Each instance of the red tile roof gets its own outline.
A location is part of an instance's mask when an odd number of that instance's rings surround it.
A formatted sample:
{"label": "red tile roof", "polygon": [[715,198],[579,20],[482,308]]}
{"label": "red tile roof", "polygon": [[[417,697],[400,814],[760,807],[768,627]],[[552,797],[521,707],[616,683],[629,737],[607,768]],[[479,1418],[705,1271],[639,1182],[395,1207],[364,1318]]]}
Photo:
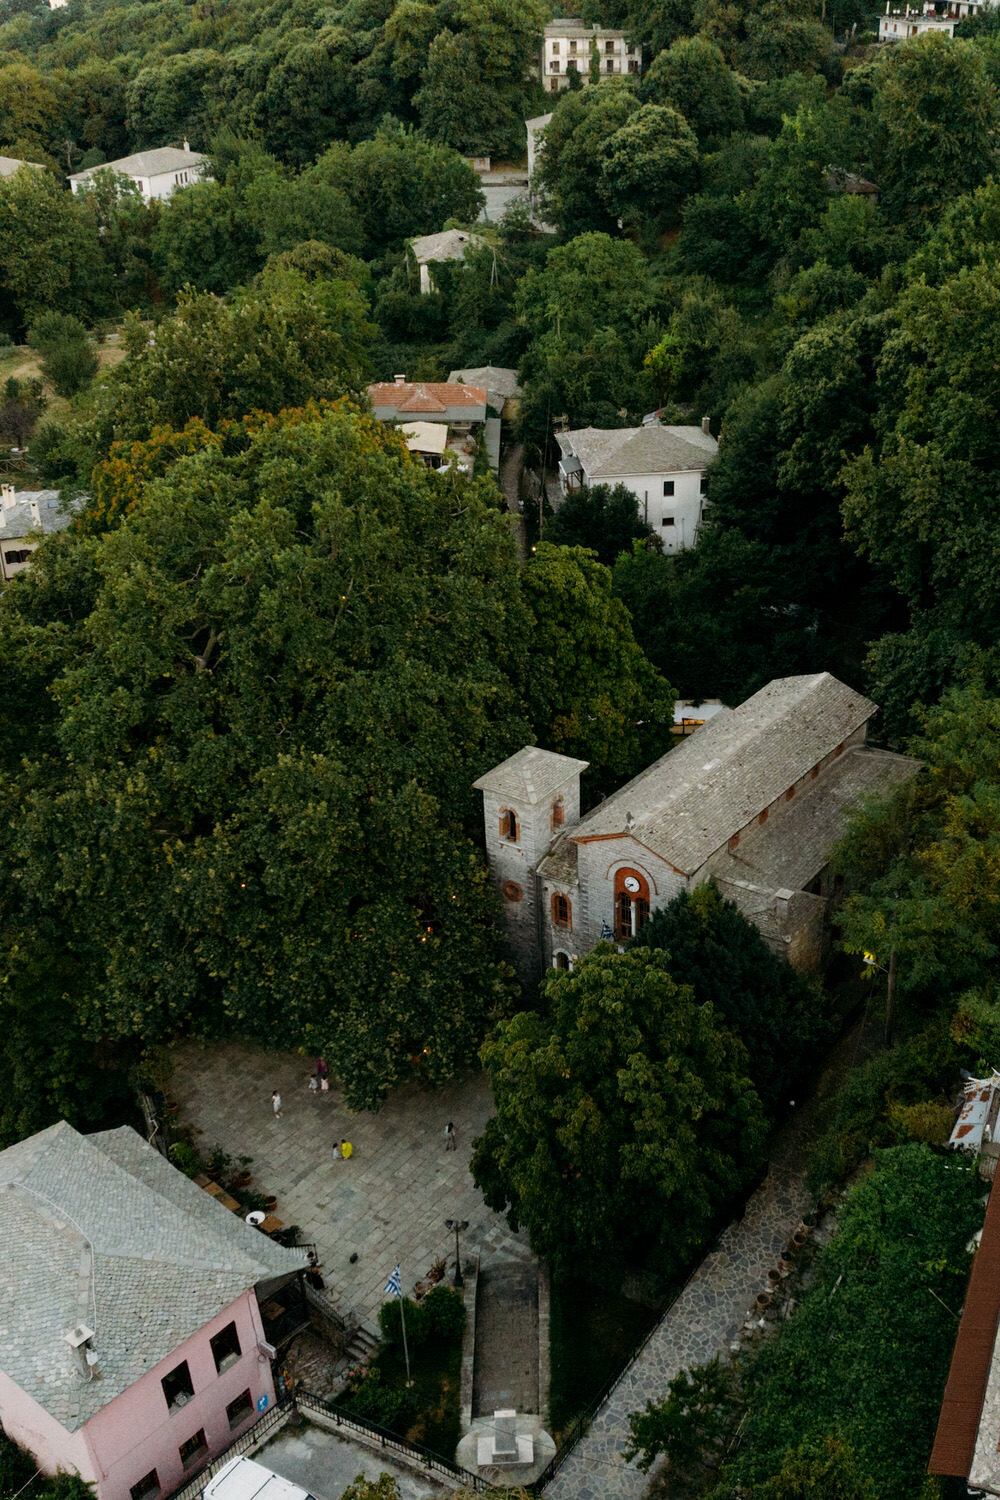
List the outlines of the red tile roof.
{"label": "red tile roof", "polygon": [[983,1403],[989,1376],[1000,1307],[1000,1191],[991,1191],[979,1248],[975,1255],[933,1447],[928,1466],[929,1474],[967,1478],[972,1464]]}
{"label": "red tile roof", "polygon": [[484,388],[456,383],[439,382],[393,383],[385,382],[368,387],[368,395],[374,407],[391,407],[400,413],[418,414],[465,407],[479,410],[486,406],[487,394]]}

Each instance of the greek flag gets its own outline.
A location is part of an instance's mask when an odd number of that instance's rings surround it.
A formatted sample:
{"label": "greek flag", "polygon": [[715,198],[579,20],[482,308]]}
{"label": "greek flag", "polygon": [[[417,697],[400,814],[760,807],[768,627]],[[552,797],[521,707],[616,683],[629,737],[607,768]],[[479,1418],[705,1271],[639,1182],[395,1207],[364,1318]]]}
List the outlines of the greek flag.
{"label": "greek flag", "polygon": [[608,925],[606,921],[602,921],[601,940],[613,940],[614,934],[612,928]]}
{"label": "greek flag", "polygon": [[384,1292],[391,1293],[400,1299],[402,1296],[400,1265],[397,1263],[393,1272],[384,1287]]}

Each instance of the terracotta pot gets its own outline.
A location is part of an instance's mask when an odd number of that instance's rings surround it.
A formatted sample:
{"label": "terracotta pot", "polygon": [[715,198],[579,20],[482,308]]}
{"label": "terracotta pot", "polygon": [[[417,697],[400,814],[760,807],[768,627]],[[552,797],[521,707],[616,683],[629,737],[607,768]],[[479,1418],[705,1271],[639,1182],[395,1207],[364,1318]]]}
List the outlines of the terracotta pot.
{"label": "terracotta pot", "polygon": [[757,1295],[755,1304],[758,1309],[763,1309],[769,1306],[772,1300],[770,1292],[762,1292]]}
{"label": "terracotta pot", "polygon": [[270,1196],[265,1199],[265,1208],[268,1213],[272,1213],[276,1210],[278,1201],[275,1196]]}
{"label": "terracotta pot", "polygon": [[772,1287],[775,1287],[780,1282],[781,1276],[779,1270],[773,1269],[768,1272],[768,1280]]}
{"label": "terracotta pot", "polygon": [[807,1232],[800,1230],[795,1233],[793,1237],[793,1243],[796,1247],[801,1248],[807,1243]]}

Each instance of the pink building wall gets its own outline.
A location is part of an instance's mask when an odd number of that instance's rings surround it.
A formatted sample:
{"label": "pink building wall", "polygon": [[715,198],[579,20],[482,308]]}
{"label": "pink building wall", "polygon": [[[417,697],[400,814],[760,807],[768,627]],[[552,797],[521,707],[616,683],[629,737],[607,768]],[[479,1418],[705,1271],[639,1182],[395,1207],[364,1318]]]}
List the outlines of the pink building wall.
{"label": "pink building wall", "polygon": [[[75,1435],[67,1432],[0,1371],[0,1419],[9,1434],[35,1454],[41,1468],[50,1473],[61,1467],[96,1483],[99,1500],[130,1500],[130,1489],[155,1468],[163,1495],[177,1488],[207,1460],[204,1453],[184,1469],[179,1447],[203,1428],[209,1457],[223,1449],[256,1418],[258,1401],[266,1395],[268,1407],[275,1401],[270,1361],[257,1351],[264,1334],[255,1294],[251,1289],[93,1416]],[[186,1359],[195,1393],[181,1408],[169,1412],[160,1381]],[[233,1321],[236,1325],[242,1355],[220,1374],[216,1370],[210,1339]],[[249,1388],[252,1410],[236,1428],[230,1429],[225,1407]],[[99,1330],[94,1346],[100,1350]]]}

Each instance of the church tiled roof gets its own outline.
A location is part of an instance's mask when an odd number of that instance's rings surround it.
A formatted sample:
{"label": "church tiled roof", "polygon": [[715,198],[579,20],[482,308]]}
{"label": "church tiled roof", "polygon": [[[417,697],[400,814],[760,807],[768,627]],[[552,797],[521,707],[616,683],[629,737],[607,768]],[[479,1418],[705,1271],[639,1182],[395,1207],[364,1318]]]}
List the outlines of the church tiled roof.
{"label": "church tiled roof", "polygon": [[875,714],[877,706],[827,673],[774,680],[733,711],[722,711],[582,819],[569,835],[576,840],[627,833],[686,875],[694,875],[711,855]]}
{"label": "church tiled roof", "polygon": [[493,792],[512,801],[535,805],[548,799],[572,776],[585,770],[590,763],[531,746],[524,748],[487,772],[473,783],[476,789]]}

